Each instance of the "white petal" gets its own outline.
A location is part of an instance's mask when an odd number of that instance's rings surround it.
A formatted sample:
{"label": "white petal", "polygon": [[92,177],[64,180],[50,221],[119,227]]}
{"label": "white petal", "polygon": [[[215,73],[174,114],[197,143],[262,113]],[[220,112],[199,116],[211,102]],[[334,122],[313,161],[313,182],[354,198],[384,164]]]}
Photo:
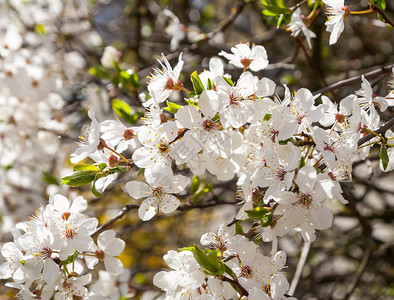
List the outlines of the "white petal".
{"label": "white petal", "polygon": [[132,198],[139,199],[144,197],[148,197],[151,193],[152,190],[146,183],[137,181],[131,181],[125,184],[125,186],[126,190]]}

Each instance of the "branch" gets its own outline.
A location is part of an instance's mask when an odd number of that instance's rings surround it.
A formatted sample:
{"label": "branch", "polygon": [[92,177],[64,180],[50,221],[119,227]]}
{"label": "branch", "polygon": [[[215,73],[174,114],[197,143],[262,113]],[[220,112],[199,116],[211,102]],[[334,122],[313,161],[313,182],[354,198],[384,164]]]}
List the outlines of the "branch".
{"label": "branch", "polygon": [[300,258],[296,268],[295,274],[290,287],[288,293],[290,296],[294,295],[294,293],[302,274],[302,271],[305,265],[305,264],[310,248],[311,243],[305,242],[304,243]]}
{"label": "branch", "polygon": [[117,215],[116,215],[112,218],[97,229],[96,230],[96,231],[91,234],[92,237],[100,233],[109,227],[115,222],[120,219],[127,213],[131,210],[140,208],[139,207],[139,205],[131,204],[127,204],[126,206],[121,209],[121,211],[119,211]]}
{"label": "branch", "polygon": [[237,281],[231,279],[227,277],[223,276],[222,279],[223,282],[228,282],[232,285],[236,287],[241,292],[243,296],[248,296],[249,294],[241,284]]}
{"label": "branch", "polygon": [[[342,87],[350,85],[357,82],[361,82],[361,75],[344,80],[342,80],[336,83],[319,90],[314,92],[313,95],[321,94],[336,90]],[[383,66],[379,69],[372,71],[368,73],[364,74],[365,79],[373,78],[381,74],[386,73],[390,73],[392,68],[394,67],[394,64],[390,64],[392,65]]]}
{"label": "branch", "polygon": [[[126,214],[130,211],[134,209],[138,209],[140,205],[134,204],[128,204],[122,208],[116,215],[101,226],[97,229],[91,235],[92,237],[100,233],[109,227],[118,220],[120,219]],[[198,205],[186,204],[180,205],[177,210],[180,211],[184,211],[197,208],[205,208],[212,207],[218,205],[227,204],[231,205],[235,205],[239,202],[227,201],[218,201],[214,202],[211,202],[199,204]]]}
{"label": "branch", "polygon": [[371,8],[379,14],[380,14],[385,21],[385,23],[389,24],[390,26],[394,27],[394,22],[389,19],[381,9],[374,5],[372,5]]}
{"label": "branch", "polygon": [[366,251],[365,249],[364,255],[355,275],[353,281],[349,287],[343,299],[349,299],[351,295],[356,287],[361,277],[364,272],[371,255],[371,247],[372,246],[368,245]]}
{"label": "branch", "polygon": [[[391,119],[376,130],[375,133],[380,134],[384,133],[388,130],[393,126],[394,126],[394,118]],[[371,133],[370,133],[362,137],[358,142],[358,146],[359,146],[372,139],[377,136],[375,135]]]}

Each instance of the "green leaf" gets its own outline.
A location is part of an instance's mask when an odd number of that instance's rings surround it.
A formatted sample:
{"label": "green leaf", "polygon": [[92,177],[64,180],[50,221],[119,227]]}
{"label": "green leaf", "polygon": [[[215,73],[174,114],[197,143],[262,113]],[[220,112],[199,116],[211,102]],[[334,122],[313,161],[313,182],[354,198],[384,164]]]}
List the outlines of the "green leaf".
{"label": "green leaf", "polygon": [[242,226],[240,222],[236,222],[235,225],[235,234],[238,235],[244,235],[244,232]]}
{"label": "green leaf", "polygon": [[100,178],[101,178],[100,173],[97,173],[95,177],[92,185],[92,189],[91,190],[94,195],[98,198],[102,198],[104,196],[99,192],[98,192],[95,186],[96,181]]}
{"label": "green leaf", "polygon": [[130,106],[124,101],[120,99],[113,99],[112,102],[112,108],[116,115],[117,115],[133,125],[134,124],[138,121],[138,115],[134,113],[132,113],[132,110]]}
{"label": "green leaf", "polygon": [[78,250],[77,250],[65,260],[61,261],[61,264],[65,266],[75,261],[75,260],[78,256]]}
{"label": "green leaf", "polygon": [[117,173],[121,173],[126,172],[127,168],[123,166],[115,166],[117,167],[110,168],[109,171],[112,172]]}
{"label": "green leaf", "polygon": [[207,249],[203,250],[194,245],[194,249],[191,250],[195,258],[199,265],[211,275],[214,276],[221,275],[225,273],[225,267],[224,263],[220,261],[218,256],[219,252],[216,248],[215,250]]}
{"label": "green leaf", "polygon": [[175,114],[182,105],[177,104],[169,101],[166,101],[167,107],[164,107],[163,109],[171,113]]}
{"label": "green leaf", "polygon": [[205,90],[200,78],[199,77],[197,71],[194,71],[191,75],[191,79],[193,87],[194,90],[196,95],[199,95]]}
{"label": "green leaf", "polygon": [[104,163],[100,163],[98,166],[98,167],[102,172],[107,166],[107,164],[103,162]]}
{"label": "green leaf", "polygon": [[42,171],[42,180],[45,182],[49,184],[58,185],[59,185],[58,179],[53,176],[53,175],[46,171]]}
{"label": "green leaf", "polygon": [[89,69],[89,73],[93,76],[104,79],[108,79],[109,77],[109,75],[107,69],[100,65],[95,65]]}
{"label": "green leaf", "polygon": [[386,9],[386,5],[385,0],[375,0],[373,3],[373,5],[381,9],[381,10],[385,10]]}
{"label": "green leaf", "polygon": [[214,88],[214,84],[210,78],[208,78],[207,90],[212,90]]}
{"label": "green leaf", "polygon": [[257,207],[252,210],[247,210],[245,211],[248,215],[249,218],[254,219],[260,219],[269,212],[268,211],[266,208],[262,207]]}
{"label": "green leaf", "polygon": [[306,165],[305,160],[304,156],[303,158],[302,156],[299,162],[298,169],[300,169]]}
{"label": "green leaf", "polygon": [[44,24],[35,24],[34,28],[35,32],[41,35],[45,36],[46,34],[46,29]]}
{"label": "green leaf", "polygon": [[85,185],[94,181],[96,174],[100,171],[83,170],[79,170],[81,171],[77,171],[70,175],[62,178],[62,183],[67,185],[77,187],[75,186],[80,186]]}
{"label": "green leaf", "polygon": [[269,212],[265,214],[261,219],[261,225],[262,227],[266,227],[270,225],[272,222],[273,217],[273,213],[271,212]]}
{"label": "green leaf", "polygon": [[381,149],[379,155],[380,158],[382,162],[383,170],[386,170],[389,162],[389,159],[387,151],[387,145],[383,144],[382,143]]}
{"label": "green leaf", "polygon": [[231,86],[235,85],[234,84],[233,81],[229,78],[224,76],[221,77]]}
{"label": "green leaf", "polygon": [[143,175],[145,170],[145,168],[141,168],[138,172],[137,177]]}
{"label": "green leaf", "polygon": [[78,165],[75,165],[73,168],[73,170],[74,172],[79,171],[100,171],[101,169],[94,165],[86,164],[82,164]]}
{"label": "green leaf", "polygon": [[197,191],[200,187],[200,180],[198,176],[196,175],[195,175],[192,180],[191,185],[191,194],[193,194],[197,192]]}

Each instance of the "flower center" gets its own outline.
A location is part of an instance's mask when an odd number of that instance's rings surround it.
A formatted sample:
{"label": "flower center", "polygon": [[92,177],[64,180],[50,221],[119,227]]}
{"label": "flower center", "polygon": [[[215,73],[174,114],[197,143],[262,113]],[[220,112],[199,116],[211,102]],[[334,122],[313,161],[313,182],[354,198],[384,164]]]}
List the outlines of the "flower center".
{"label": "flower center", "polygon": [[169,145],[165,143],[161,142],[160,142],[158,146],[157,146],[160,152],[164,153],[168,151],[169,151]]}
{"label": "flower center", "polygon": [[242,266],[241,268],[241,272],[240,277],[247,278],[252,278],[252,268],[249,266]]}
{"label": "flower center", "polygon": [[242,58],[244,59],[240,59],[242,60],[240,61],[242,65],[243,65],[245,69],[249,68],[250,65],[252,61],[252,59],[246,58]]}
{"label": "flower center", "polygon": [[209,131],[213,130],[214,128],[215,130],[215,123],[211,120],[206,120],[204,121],[202,126],[204,130]]}
{"label": "flower center", "polygon": [[99,249],[95,251],[95,255],[97,259],[98,258],[100,261],[103,261],[105,257],[105,252],[103,250]]}
{"label": "flower center", "polygon": [[158,186],[160,187],[153,188],[152,192],[152,196],[155,197],[160,197],[163,193],[163,188],[162,186]]}
{"label": "flower center", "polygon": [[306,194],[302,193],[301,194],[299,197],[299,201],[296,203],[301,204],[308,208],[312,202],[313,199],[312,198],[310,194]]}
{"label": "flower center", "polygon": [[280,181],[284,181],[285,174],[287,173],[284,169],[280,169],[277,173],[276,176]]}

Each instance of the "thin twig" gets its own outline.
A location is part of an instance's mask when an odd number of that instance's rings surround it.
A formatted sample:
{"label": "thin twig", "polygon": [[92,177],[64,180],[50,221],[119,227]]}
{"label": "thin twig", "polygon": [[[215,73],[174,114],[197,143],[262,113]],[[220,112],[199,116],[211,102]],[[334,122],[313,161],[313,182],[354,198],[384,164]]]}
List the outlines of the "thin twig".
{"label": "thin twig", "polygon": [[[91,234],[92,237],[100,233],[109,227],[118,220],[120,219],[126,214],[130,211],[134,209],[138,209],[140,205],[134,204],[127,204],[112,218],[105,223],[101,226],[95,231]],[[205,202],[201,204],[191,205],[193,204],[184,204],[179,206],[177,210],[180,211],[184,211],[197,208],[207,208],[219,205],[236,205],[237,203],[238,202],[230,201],[216,201],[214,202]]]}
{"label": "thin twig", "polygon": [[295,274],[292,281],[290,288],[288,292],[288,295],[293,296],[299,281],[301,278],[302,272],[305,265],[306,260],[309,252],[311,243],[305,242],[304,243],[300,258],[296,268]]}
{"label": "thin twig", "polygon": [[[344,80],[340,81],[336,83],[314,92],[313,95],[321,94],[336,90],[342,87],[350,85],[357,82],[361,82],[361,75],[360,75]],[[373,78],[383,73],[390,73],[392,68],[394,67],[394,64],[390,64],[392,65],[383,66],[380,68],[376,70],[364,74],[365,79]]]}
{"label": "thin twig", "polygon": [[354,277],[353,276],[353,280],[346,293],[343,299],[349,299],[354,290],[359,282],[361,277],[365,270],[371,255],[371,249],[370,245],[368,245],[366,250],[365,251],[361,262]]}
{"label": "thin twig", "polygon": [[[391,119],[376,130],[374,132],[378,134],[382,134],[384,133],[392,127],[394,126],[394,117]],[[374,134],[370,133],[362,137],[358,142],[358,146],[359,146],[372,139],[377,136]]]}
{"label": "thin twig", "polygon": [[127,213],[131,210],[140,208],[139,207],[139,205],[132,204],[128,204],[122,208],[121,211],[119,211],[117,215],[116,215],[93,232],[91,235],[92,237],[100,233],[109,227],[115,222],[120,219]]}

